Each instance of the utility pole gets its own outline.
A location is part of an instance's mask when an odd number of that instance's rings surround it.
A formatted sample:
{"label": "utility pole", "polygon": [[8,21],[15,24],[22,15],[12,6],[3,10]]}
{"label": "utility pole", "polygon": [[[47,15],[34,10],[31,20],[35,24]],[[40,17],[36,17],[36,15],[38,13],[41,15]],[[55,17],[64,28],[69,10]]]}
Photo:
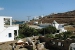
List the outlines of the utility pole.
{"label": "utility pole", "polygon": [[30,20],[30,16],[26,16],[28,17],[28,23]]}

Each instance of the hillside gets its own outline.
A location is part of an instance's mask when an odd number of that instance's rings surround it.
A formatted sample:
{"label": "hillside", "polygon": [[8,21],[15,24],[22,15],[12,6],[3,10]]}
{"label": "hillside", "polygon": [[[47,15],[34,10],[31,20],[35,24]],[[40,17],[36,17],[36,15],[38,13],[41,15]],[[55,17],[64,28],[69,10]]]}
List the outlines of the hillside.
{"label": "hillside", "polygon": [[[35,21],[38,21],[40,24],[40,22],[45,23],[52,23],[53,21],[54,20],[55,20],[59,23],[69,23],[67,24],[73,23],[74,25],[75,21],[75,10],[71,11],[69,11],[67,12],[54,14],[55,13],[45,16],[44,17],[37,20]],[[32,24],[34,20],[31,20],[30,24]]]}

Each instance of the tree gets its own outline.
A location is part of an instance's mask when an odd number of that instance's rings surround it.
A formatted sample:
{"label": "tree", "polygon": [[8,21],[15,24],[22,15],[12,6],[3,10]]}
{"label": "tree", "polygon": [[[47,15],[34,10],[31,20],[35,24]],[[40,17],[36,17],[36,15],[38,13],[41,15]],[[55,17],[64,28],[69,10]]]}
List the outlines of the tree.
{"label": "tree", "polygon": [[53,34],[46,34],[45,36],[49,38],[54,38]]}
{"label": "tree", "polygon": [[51,26],[49,26],[45,28],[45,32],[51,34],[53,34],[57,31],[55,27]]}
{"label": "tree", "polygon": [[38,31],[36,29],[32,28],[31,28],[26,24],[21,24],[19,27],[19,37],[24,38],[24,37],[28,37],[33,35],[37,35],[38,33]]}
{"label": "tree", "polygon": [[72,34],[72,32],[68,31],[66,32],[60,33],[55,35],[55,37],[61,39],[65,39],[69,38]]}
{"label": "tree", "polygon": [[39,33],[43,35],[48,34],[53,34],[58,30],[56,28],[52,26],[48,26],[48,27],[43,28],[39,30]]}
{"label": "tree", "polygon": [[72,35],[72,32],[68,31],[67,32],[63,32],[63,39],[67,39],[68,38]]}
{"label": "tree", "polygon": [[61,32],[60,34],[56,34],[55,37],[55,38],[62,39],[63,39],[63,34]]}

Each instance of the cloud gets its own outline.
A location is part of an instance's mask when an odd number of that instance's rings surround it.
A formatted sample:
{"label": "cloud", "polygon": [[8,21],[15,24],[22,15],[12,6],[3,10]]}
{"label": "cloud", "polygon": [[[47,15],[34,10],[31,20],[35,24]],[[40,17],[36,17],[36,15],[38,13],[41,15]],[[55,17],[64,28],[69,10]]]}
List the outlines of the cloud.
{"label": "cloud", "polygon": [[0,10],[4,10],[4,8],[0,7]]}

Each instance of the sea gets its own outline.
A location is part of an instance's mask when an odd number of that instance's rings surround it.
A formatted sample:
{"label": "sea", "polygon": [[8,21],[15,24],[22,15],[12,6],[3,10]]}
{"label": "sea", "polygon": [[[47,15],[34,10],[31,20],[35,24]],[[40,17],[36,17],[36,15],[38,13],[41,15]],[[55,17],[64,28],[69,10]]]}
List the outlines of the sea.
{"label": "sea", "polygon": [[17,22],[13,22],[13,24],[21,24],[25,23],[25,21],[21,21],[19,22],[18,20]]}

